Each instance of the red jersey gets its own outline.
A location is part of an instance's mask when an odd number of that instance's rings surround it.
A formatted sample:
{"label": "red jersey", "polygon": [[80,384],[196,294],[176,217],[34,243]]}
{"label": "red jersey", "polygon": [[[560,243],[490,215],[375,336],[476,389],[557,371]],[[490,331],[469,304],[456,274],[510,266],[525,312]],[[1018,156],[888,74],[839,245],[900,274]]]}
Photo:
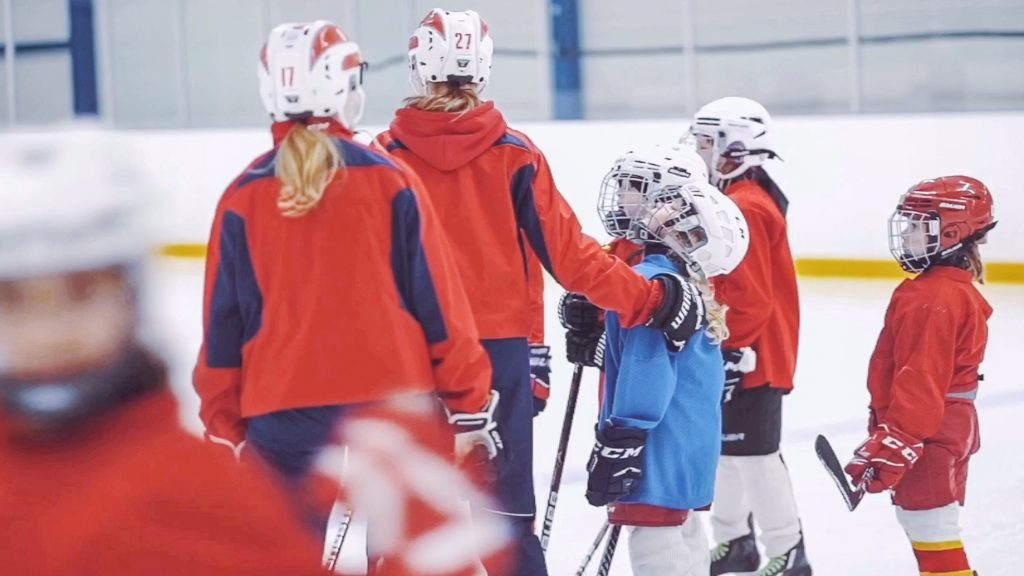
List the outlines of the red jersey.
{"label": "red jersey", "polygon": [[889,424],[920,440],[926,440],[938,433],[948,403],[972,401],[977,389],[979,378],[978,370],[988,341],[987,321],[993,310],[974,285],[971,272],[953,267],[935,266],[914,278],[905,280],[895,290],[885,316],[885,322],[869,364],[868,387],[871,397],[871,405],[878,422]]}
{"label": "red jersey", "polygon": [[488,566],[509,552],[505,521],[497,514],[468,515],[464,506],[467,501],[479,508],[494,509],[495,505],[481,484],[492,484],[475,480],[451,461],[452,441],[450,430],[445,421],[437,416],[437,405],[427,397],[407,397],[350,410],[340,421],[337,439],[318,458],[315,488],[325,494],[338,495],[346,509],[356,510],[365,515],[374,537],[369,543],[368,553],[383,560],[383,565],[376,573],[391,576],[476,576],[481,558],[486,558]]}
{"label": "red jersey", "polygon": [[[276,148],[259,157],[230,185],[218,204],[209,243],[204,300],[204,340],[193,379],[201,401],[201,416],[209,434],[238,443],[245,437],[245,418],[285,409],[370,402],[405,394],[437,392],[453,412],[476,412],[485,405],[490,389],[491,365],[479,341],[466,297],[432,207],[416,177],[383,154],[353,141],[349,132],[336,123],[329,124],[345,166],[329,184],[320,203],[306,215],[295,218],[283,216],[276,205],[281,183],[275,176]],[[275,124],[275,144],[281,142],[291,123]]]}
{"label": "red jersey", "polygon": [[797,356],[799,324],[799,308],[796,272],[788,241],[786,218],[767,192],[753,180],[740,180],[729,185],[725,192],[737,205],[747,221],[750,236],[749,249],[744,259],[732,273],[713,278],[716,300],[728,307],[726,318],[730,336],[723,344],[723,348],[736,349],[749,346],[757,353],[756,369],[742,377],[742,388],[752,388],[767,385],[788,391],[792,389]]}
{"label": "red jersey", "polygon": [[508,128],[501,114],[490,101],[466,113],[427,112],[409,108],[399,110],[389,129],[377,137],[380,145],[410,166],[423,180],[448,237],[482,339],[529,337],[532,328],[531,303],[525,240],[546,270],[567,290],[584,294],[599,307],[619,312],[625,324],[632,326],[648,319],[663,297],[661,284],[645,280],[625,264],[603,252],[598,242],[582,233],[577,217],[556,189],[546,158],[524,134]]}
{"label": "red jersey", "polygon": [[75,429],[73,433],[44,437],[15,437],[0,418],[0,518],[4,535],[0,541],[3,574],[26,576],[65,574],[95,576],[266,575],[322,575],[319,565],[323,545],[294,518],[284,496],[250,468],[234,462],[227,449],[206,444],[182,431],[177,422],[177,405],[169,392],[158,391],[125,403],[104,416]]}

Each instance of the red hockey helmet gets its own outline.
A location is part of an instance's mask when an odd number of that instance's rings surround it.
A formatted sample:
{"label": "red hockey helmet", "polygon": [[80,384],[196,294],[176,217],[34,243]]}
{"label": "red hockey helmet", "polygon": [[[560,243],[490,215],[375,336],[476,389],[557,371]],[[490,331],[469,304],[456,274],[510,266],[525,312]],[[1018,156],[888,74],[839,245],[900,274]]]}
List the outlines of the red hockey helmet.
{"label": "red hockey helmet", "polygon": [[921,181],[904,193],[894,213],[890,218],[890,231],[889,240],[891,253],[906,271],[916,273],[923,271],[936,261],[956,251],[968,242],[980,240],[997,223],[994,218],[992,197],[986,186],[978,180],[967,176],[949,176]]}

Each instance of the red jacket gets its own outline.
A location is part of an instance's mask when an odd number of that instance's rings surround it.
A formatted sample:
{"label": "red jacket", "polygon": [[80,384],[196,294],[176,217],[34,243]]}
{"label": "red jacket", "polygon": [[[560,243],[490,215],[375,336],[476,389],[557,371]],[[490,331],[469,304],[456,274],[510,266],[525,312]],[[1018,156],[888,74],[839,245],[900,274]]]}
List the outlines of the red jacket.
{"label": "red jacket", "polygon": [[789,245],[785,217],[766,191],[754,181],[742,180],[730,184],[724,192],[737,204],[747,221],[750,235],[749,249],[743,261],[732,273],[712,279],[717,301],[728,306],[726,318],[730,336],[723,344],[723,348],[753,347],[757,354],[757,364],[754,371],[743,376],[742,388],[752,388],[767,385],[788,391],[792,389],[797,356],[799,325],[799,303],[795,268]]}
{"label": "red jacket", "polygon": [[894,292],[869,367],[868,386],[871,396],[871,407],[878,422],[889,424],[918,439],[925,440],[938,432],[948,402],[969,402],[977,390],[979,378],[978,371],[988,340],[987,320],[993,309],[973,285],[971,272],[946,266],[936,266],[911,279],[904,280]]}
{"label": "red jacket", "polygon": [[85,576],[214,576],[323,575],[319,568],[322,546],[293,516],[285,497],[253,470],[234,462],[228,450],[201,442],[179,428],[176,404],[169,392],[160,391],[122,405],[99,420],[84,425],[67,434],[46,438],[18,439],[0,422],[0,525],[4,526],[0,543],[0,573],[23,576],[70,574]]}
{"label": "red jacket", "polygon": [[585,294],[598,306],[619,312],[629,326],[647,320],[663,297],[660,284],[647,281],[623,263],[603,252],[598,242],[583,234],[577,218],[557,190],[545,157],[524,134],[508,128],[501,113],[489,102],[464,114],[428,112],[407,108],[398,111],[390,129],[377,137],[380,145],[409,165],[423,179],[449,240],[482,339],[529,337],[531,330],[529,270],[523,236],[546,270],[566,289]]}
{"label": "red jacket", "polygon": [[[281,216],[276,204],[281,182],[274,177],[276,148],[261,156],[230,185],[218,204],[209,244],[204,303],[204,339],[193,381],[201,400],[201,416],[208,433],[237,443],[245,437],[244,418],[292,408],[361,403],[402,395],[437,391],[452,411],[473,412],[485,405],[490,388],[490,364],[478,338],[463,290],[429,200],[418,192],[423,188],[417,178],[384,155],[352,141],[349,131],[333,123],[329,132],[334,136],[346,166],[328,187],[321,202],[306,215],[295,218]],[[274,127],[276,145],[291,126],[284,122]]]}

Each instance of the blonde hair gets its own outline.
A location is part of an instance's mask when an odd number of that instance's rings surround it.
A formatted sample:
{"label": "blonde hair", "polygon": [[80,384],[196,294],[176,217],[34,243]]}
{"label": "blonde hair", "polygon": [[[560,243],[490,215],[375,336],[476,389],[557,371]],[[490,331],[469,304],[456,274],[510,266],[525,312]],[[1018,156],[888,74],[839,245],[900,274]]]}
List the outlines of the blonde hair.
{"label": "blonde hair", "polygon": [[713,285],[709,282],[705,280],[696,282],[696,283],[701,292],[705,306],[706,313],[706,317],[708,324],[707,332],[710,338],[713,343],[720,344],[726,340],[730,335],[726,320],[726,315],[728,308],[726,305],[718,303],[715,298]]}
{"label": "blonde hair", "polygon": [[475,108],[481,104],[482,100],[477,92],[475,85],[471,84],[456,85],[445,83],[428,83],[428,94],[421,96],[415,96],[404,99],[404,104],[408,107],[430,112],[465,113]]}
{"label": "blonde hair", "polygon": [[323,131],[311,129],[299,122],[289,132],[281,143],[277,152],[275,174],[282,184],[276,205],[285,217],[299,217],[305,215],[319,203],[327,187],[338,172],[345,167],[337,146],[331,137]]}

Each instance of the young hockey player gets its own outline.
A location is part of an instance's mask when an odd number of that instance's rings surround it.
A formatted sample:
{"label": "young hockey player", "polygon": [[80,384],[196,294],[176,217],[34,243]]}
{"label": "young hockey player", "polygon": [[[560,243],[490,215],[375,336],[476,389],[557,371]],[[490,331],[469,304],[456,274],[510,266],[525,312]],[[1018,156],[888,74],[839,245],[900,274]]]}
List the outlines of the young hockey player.
{"label": "young hockey player", "polygon": [[474,11],[457,12],[435,9],[426,16],[409,39],[410,77],[418,95],[409,99],[377,143],[411,167],[424,181],[453,250],[480,335],[494,370],[493,388],[502,394],[498,412],[510,457],[501,467],[494,491],[501,504],[497,510],[481,512],[502,514],[515,529],[518,563],[513,572],[525,576],[539,576],[547,573],[538,538],[532,533],[535,510],[532,467],[534,401],[530,385],[531,302],[527,246],[556,281],[571,290],[585,294],[598,305],[619,312],[623,323],[629,326],[644,323],[665,331],[669,340],[684,342],[700,323],[693,286],[668,272],[647,280],[616,259],[604,253],[597,242],[583,234],[577,218],[557,190],[544,155],[522,133],[510,129],[493,102],[483,102],[480,93],[490,78],[493,43],[487,24]]}
{"label": "young hockey player", "polygon": [[733,200],[744,214],[750,229],[750,253],[733,272],[714,281],[717,299],[729,308],[729,338],[723,342],[727,388],[723,399],[723,442],[712,515],[714,538],[718,545],[713,552],[712,576],[726,573],[758,571],[760,560],[749,518],[751,514],[761,530],[760,538],[769,559],[757,576],[808,576],[812,573],[804,551],[802,529],[788,473],[779,449],[782,417],[782,397],[792,391],[797,352],[799,312],[796,276],[787,236],[786,212],[789,202],[762,165],[777,154],[770,147],[771,118],[763,106],[750,99],[729,96],[707,104],[696,113],[690,131],[697,150],[707,164],[712,183]]}
{"label": "young hockey player", "polygon": [[3,525],[0,552],[3,574],[30,576],[57,574],[146,576],[319,574],[319,542],[301,523],[269,477],[236,462],[181,429],[165,366],[143,339],[155,330],[145,313],[144,266],[151,247],[137,209],[151,185],[114,136],[96,132],[49,132],[28,143],[24,134],[0,146],[0,376],[0,521]]}
{"label": "young hockey player", "polygon": [[721,440],[721,397],[724,381],[720,343],[727,335],[724,310],[715,302],[707,279],[730,271],[741,261],[747,250],[747,227],[737,206],[707,182],[693,182],[660,149],[649,155],[632,153],[604,179],[601,206],[615,205],[631,222],[629,235],[645,246],[646,255],[636,269],[648,276],[671,269],[703,284],[703,304],[707,307],[709,323],[690,338],[681,352],[671,351],[657,333],[645,327],[623,328],[616,313],[607,314],[604,396],[595,444],[588,467],[587,499],[594,506],[609,505],[609,522],[630,527],[629,547],[633,573],[651,576],[706,576],[711,565],[700,519],[688,512],[711,503]]}
{"label": "young hockey player", "polygon": [[988,340],[987,320],[993,310],[972,283],[984,281],[984,270],[978,247],[995,224],[991,194],[982,182],[966,176],[950,176],[920,182],[903,195],[890,221],[890,250],[903,269],[917,276],[903,281],[893,294],[869,367],[868,388],[871,396],[869,425],[870,435],[846,467],[855,484],[863,484],[868,492],[891,490],[897,518],[911,542],[922,575],[969,576],[973,574],[960,539],[959,510],[964,503],[969,459],[979,448],[978,416],[973,403],[981,377],[978,372]]}
{"label": "young hockey player", "polygon": [[491,395],[489,366],[444,237],[418,179],[386,155],[353,141],[352,130],[363,111],[363,61],[357,46],[334,23],[283,24],[274,29],[262,51],[258,70],[264,105],[273,119],[274,148],[254,161],[228,188],[217,207],[209,244],[204,311],[204,340],[194,377],[208,439],[237,448],[243,444],[290,480],[302,480],[347,407],[412,395],[439,395],[455,428],[455,453],[460,459],[481,446],[493,458],[502,446],[494,418],[498,395]]}

